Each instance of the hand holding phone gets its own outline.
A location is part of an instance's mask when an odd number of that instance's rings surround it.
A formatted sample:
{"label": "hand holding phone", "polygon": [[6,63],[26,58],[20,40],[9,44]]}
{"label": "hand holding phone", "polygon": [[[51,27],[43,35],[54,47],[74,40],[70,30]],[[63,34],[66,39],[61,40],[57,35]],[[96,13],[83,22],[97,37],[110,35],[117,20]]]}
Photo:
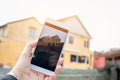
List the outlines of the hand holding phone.
{"label": "hand holding phone", "polygon": [[44,74],[51,75],[53,72],[54,74],[54,72],[56,68],[56,66],[61,55],[64,44],[67,36],[68,30],[67,30],[63,28],[62,27],[61,23],[51,19],[46,19],[45,24],[43,26],[38,42],[32,57],[31,64],[33,70],[44,73]]}

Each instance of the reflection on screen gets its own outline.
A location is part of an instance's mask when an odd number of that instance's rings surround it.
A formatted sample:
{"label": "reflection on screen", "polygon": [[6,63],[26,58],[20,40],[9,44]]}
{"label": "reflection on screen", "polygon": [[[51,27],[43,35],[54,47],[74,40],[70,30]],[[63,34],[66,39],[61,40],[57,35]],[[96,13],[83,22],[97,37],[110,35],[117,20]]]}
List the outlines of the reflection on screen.
{"label": "reflection on screen", "polygon": [[44,25],[43,29],[39,38],[38,43],[33,56],[32,59],[31,63],[37,66],[39,66],[46,69],[53,71],[54,71],[60,55],[61,51],[67,35],[67,31],[63,30],[65,29],[58,28],[57,26],[46,24],[48,25]]}

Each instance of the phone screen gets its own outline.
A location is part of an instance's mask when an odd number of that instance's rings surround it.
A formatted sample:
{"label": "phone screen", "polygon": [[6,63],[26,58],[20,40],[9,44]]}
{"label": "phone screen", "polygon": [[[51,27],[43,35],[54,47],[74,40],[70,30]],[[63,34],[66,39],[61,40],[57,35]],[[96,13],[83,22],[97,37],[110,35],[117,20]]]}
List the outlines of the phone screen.
{"label": "phone screen", "polygon": [[52,24],[46,22],[43,26],[42,32],[41,33],[36,47],[34,53],[32,57],[31,64],[33,64],[39,67],[41,67],[48,70],[53,71],[55,71],[56,66],[60,56],[61,52],[67,36],[67,32],[68,32],[67,30]]}

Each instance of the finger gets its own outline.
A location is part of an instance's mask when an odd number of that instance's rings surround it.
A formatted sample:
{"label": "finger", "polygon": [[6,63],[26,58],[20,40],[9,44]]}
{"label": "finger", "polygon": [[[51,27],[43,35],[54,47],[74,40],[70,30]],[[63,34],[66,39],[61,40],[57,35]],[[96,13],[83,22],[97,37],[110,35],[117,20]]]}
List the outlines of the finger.
{"label": "finger", "polygon": [[55,80],[55,74],[52,74],[49,78],[49,80]]}
{"label": "finger", "polygon": [[45,80],[49,80],[49,77],[46,77]]}
{"label": "finger", "polygon": [[47,76],[46,75],[45,80],[56,80],[55,74],[51,74],[53,75]]}
{"label": "finger", "polygon": [[38,80],[44,80],[45,76],[45,75],[39,72],[37,72]]}
{"label": "finger", "polygon": [[63,58],[60,58],[58,62],[58,66],[59,65],[63,64],[64,60]]}
{"label": "finger", "polygon": [[57,65],[55,72],[57,75],[59,73],[61,69],[61,65]]}
{"label": "finger", "polygon": [[33,41],[28,43],[27,44],[24,49],[22,53],[22,55],[30,57],[31,55],[32,49],[36,46],[37,42],[37,40]]}

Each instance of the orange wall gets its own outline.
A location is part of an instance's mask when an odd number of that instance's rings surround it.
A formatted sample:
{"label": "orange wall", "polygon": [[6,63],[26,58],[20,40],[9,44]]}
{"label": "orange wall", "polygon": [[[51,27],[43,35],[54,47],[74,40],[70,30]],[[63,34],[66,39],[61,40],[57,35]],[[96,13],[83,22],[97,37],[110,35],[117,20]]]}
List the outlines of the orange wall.
{"label": "orange wall", "polygon": [[94,56],[94,68],[104,68],[105,66],[105,57],[103,56]]}

